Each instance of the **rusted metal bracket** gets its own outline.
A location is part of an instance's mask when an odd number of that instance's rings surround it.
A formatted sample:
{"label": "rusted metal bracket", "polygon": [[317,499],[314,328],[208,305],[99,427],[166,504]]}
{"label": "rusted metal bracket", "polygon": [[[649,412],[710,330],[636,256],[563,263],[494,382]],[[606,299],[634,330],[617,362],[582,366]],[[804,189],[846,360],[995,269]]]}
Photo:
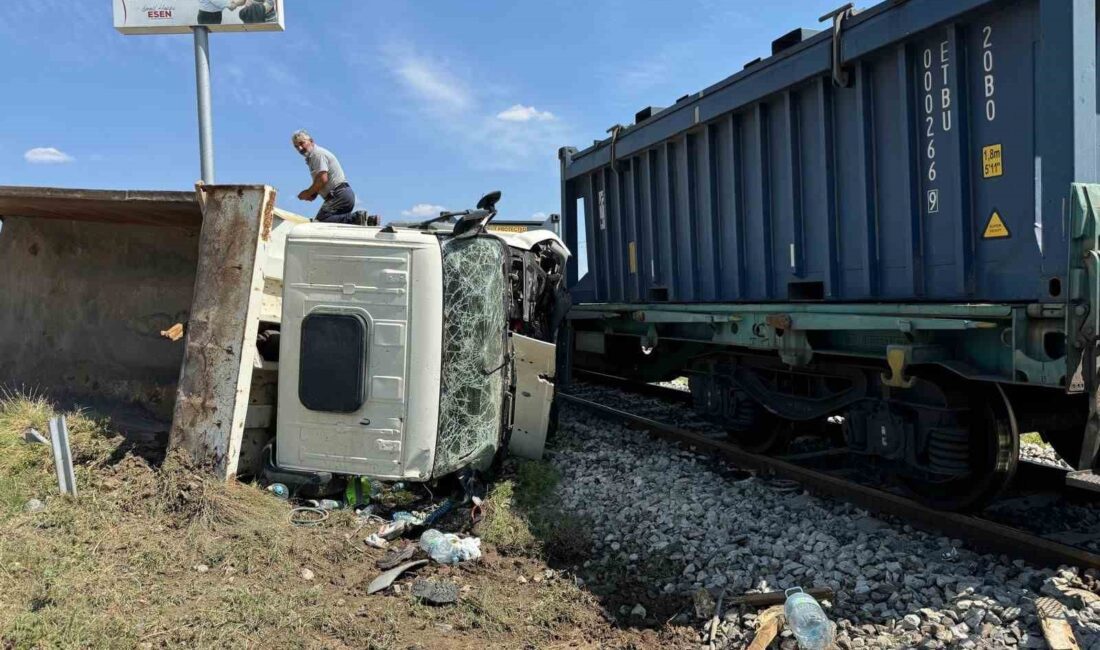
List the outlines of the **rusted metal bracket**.
{"label": "rusted metal bracket", "polygon": [[841,38],[844,22],[848,18],[856,15],[857,11],[852,3],[848,3],[822,16],[818,22],[824,22],[832,20],[833,24],[832,31],[832,77],[834,84],[839,87],[847,87],[850,82],[849,74],[843,67],[841,57]]}

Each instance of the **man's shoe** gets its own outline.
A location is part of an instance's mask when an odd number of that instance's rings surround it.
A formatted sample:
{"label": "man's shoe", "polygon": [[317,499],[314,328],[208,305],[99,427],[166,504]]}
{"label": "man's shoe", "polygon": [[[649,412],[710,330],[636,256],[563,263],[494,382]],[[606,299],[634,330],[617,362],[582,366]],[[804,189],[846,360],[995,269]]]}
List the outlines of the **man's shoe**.
{"label": "man's shoe", "polygon": [[362,226],[366,225],[367,213],[363,211],[356,211],[352,213],[352,222],[354,225],[358,225]]}

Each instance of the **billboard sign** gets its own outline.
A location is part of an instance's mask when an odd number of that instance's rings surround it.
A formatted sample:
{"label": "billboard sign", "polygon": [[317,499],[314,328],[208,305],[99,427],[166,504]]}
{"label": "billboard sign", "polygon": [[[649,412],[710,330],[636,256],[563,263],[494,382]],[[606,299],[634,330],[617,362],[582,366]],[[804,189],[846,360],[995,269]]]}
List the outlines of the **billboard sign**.
{"label": "billboard sign", "polygon": [[192,27],[203,26],[214,32],[269,31],[283,31],[285,27],[284,0],[114,0],[114,27],[123,34],[157,34],[190,33]]}

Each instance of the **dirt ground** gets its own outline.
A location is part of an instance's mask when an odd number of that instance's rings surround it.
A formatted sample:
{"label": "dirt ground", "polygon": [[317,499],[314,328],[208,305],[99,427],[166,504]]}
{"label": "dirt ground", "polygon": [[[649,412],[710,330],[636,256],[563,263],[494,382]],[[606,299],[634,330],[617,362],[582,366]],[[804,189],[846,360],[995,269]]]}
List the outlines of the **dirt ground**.
{"label": "dirt ground", "polygon": [[[570,569],[583,559],[587,543],[582,522],[572,522],[545,502],[556,478],[540,464],[510,465],[490,487],[485,519],[475,531],[483,539],[483,560],[452,567],[431,564],[397,581],[398,588],[368,597],[365,587],[379,572],[374,563],[384,553],[361,542],[373,528],[362,527],[352,514],[342,510],[318,527],[296,527],[289,522],[289,505],[254,485],[214,482],[173,455],[155,465],[133,453],[105,422],[76,411],[68,414],[80,495],[75,498],[59,496],[49,448],[21,440],[27,427],[44,432],[53,409],[46,400],[6,395],[0,403],[0,648],[126,647],[479,648],[662,648],[694,646],[694,627],[632,623],[617,610],[630,596],[595,595],[579,586]],[[417,576],[452,582],[461,589],[457,604],[439,607],[422,604],[408,590]],[[31,512],[27,503],[38,498],[45,508]]]}

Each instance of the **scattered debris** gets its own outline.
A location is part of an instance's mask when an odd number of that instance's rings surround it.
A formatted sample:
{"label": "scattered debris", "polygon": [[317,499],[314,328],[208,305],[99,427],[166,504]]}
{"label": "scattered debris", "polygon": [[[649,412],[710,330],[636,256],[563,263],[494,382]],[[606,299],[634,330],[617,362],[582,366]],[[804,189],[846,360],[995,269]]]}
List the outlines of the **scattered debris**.
{"label": "scattered debris", "polygon": [[289,499],[289,489],[284,483],[273,483],[265,488],[278,498],[285,499]]}
{"label": "scattered debris", "polygon": [[1036,599],[1035,604],[1044,637],[1050,650],[1081,650],[1072,629],[1066,618],[1064,606],[1052,597],[1041,597]]}
{"label": "scattered debris", "polygon": [[329,511],[316,507],[303,506],[293,508],[290,512],[290,519],[291,523],[297,526],[315,526],[319,525],[328,519],[330,515]]}
{"label": "scattered debris", "polygon": [[177,323],[166,330],[159,331],[161,336],[168,339],[173,342],[179,341],[184,335],[184,327],[182,323]]}
{"label": "scattered debris", "polygon": [[371,482],[369,478],[365,476],[349,479],[345,492],[345,500],[348,505],[358,511],[363,508],[371,508],[370,503],[373,498],[377,497],[379,493],[379,489],[377,485]]}
{"label": "scattered debris", "polygon": [[24,441],[31,444],[39,444],[48,445],[49,441],[34,428],[27,428],[24,432],[23,437]]}
{"label": "scattered debris", "polygon": [[449,499],[445,499],[435,510],[424,519],[423,525],[427,527],[432,527],[452,510],[455,504]]}
{"label": "scattered debris", "polygon": [[25,512],[34,513],[42,511],[46,508],[45,504],[40,500],[36,498],[32,498],[26,502],[23,508]]}
{"label": "scattered debris", "polygon": [[411,594],[423,602],[433,605],[444,605],[456,603],[458,597],[458,588],[456,584],[451,582],[417,579],[411,587]]}
{"label": "scattered debris", "polygon": [[412,544],[407,544],[399,548],[393,549],[387,553],[381,558],[376,563],[379,569],[386,570],[390,569],[402,563],[411,559],[416,553],[417,547]]}
{"label": "scattered debris", "polygon": [[205,573],[209,571],[208,565],[204,564],[198,564],[193,567],[196,572],[201,573]]}
{"label": "scattered debris", "polygon": [[301,572],[301,576],[304,580],[309,581],[313,580],[315,576],[314,572],[308,568],[303,568]]}
{"label": "scattered debris", "polygon": [[388,547],[389,543],[387,540],[381,537],[377,533],[373,533],[364,539],[364,543],[374,548],[380,549],[384,549]]}
{"label": "scattered debris", "polygon": [[641,603],[637,604],[631,609],[630,614],[633,617],[643,619],[647,616],[647,610]]}
{"label": "scattered debris", "polygon": [[393,513],[392,518],[394,522],[404,522],[408,525],[413,527],[423,525],[424,521],[423,517],[413,513],[402,511]]}
{"label": "scattered debris", "polygon": [[765,650],[778,635],[780,631],[785,624],[785,619],[782,605],[773,605],[760,614],[757,620],[756,634],[747,650]]}
{"label": "scattered debris", "polygon": [[368,595],[373,594],[386,589],[402,574],[408,570],[428,564],[428,560],[414,560],[406,563],[389,570],[378,576],[369,584],[367,591]]}
{"label": "scattered debris", "polygon": [[808,650],[824,650],[832,646],[836,635],[836,626],[828,619],[820,605],[813,596],[796,587],[785,591],[787,597],[784,607],[784,615],[791,630],[798,642],[799,647]]}
{"label": "scattered debris", "polygon": [[958,559],[959,553],[958,548],[952,547],[947,550],[943,552],[942,557],[945,561],[950,561],[952,562]]}
{"label": "scattered debris", "polygon": [[721,594],[720,594],[715,607],[714,613],[710,621],[706,640],[709,645],[713,646],[716,640],[718,626],[721,618],[723,601],[725,597],[726,590],[724,588]]}
{"label": "scattered debris", "polygon": [[378,532],[378,536],[388,541],[391,541],[400,537],[412,526],[406,521],[393,521],[384,525]]}
{"label": "scattered debris", "polygon": [[442,564],[457,564],[463,561],[476,560],[481,557],[480,544],[481,539],[474,537],[461,538],[457,535],[449,533],[444,534],[434,529],[429,529],[423,533],[420,539],[420,547],[435,561]]}

